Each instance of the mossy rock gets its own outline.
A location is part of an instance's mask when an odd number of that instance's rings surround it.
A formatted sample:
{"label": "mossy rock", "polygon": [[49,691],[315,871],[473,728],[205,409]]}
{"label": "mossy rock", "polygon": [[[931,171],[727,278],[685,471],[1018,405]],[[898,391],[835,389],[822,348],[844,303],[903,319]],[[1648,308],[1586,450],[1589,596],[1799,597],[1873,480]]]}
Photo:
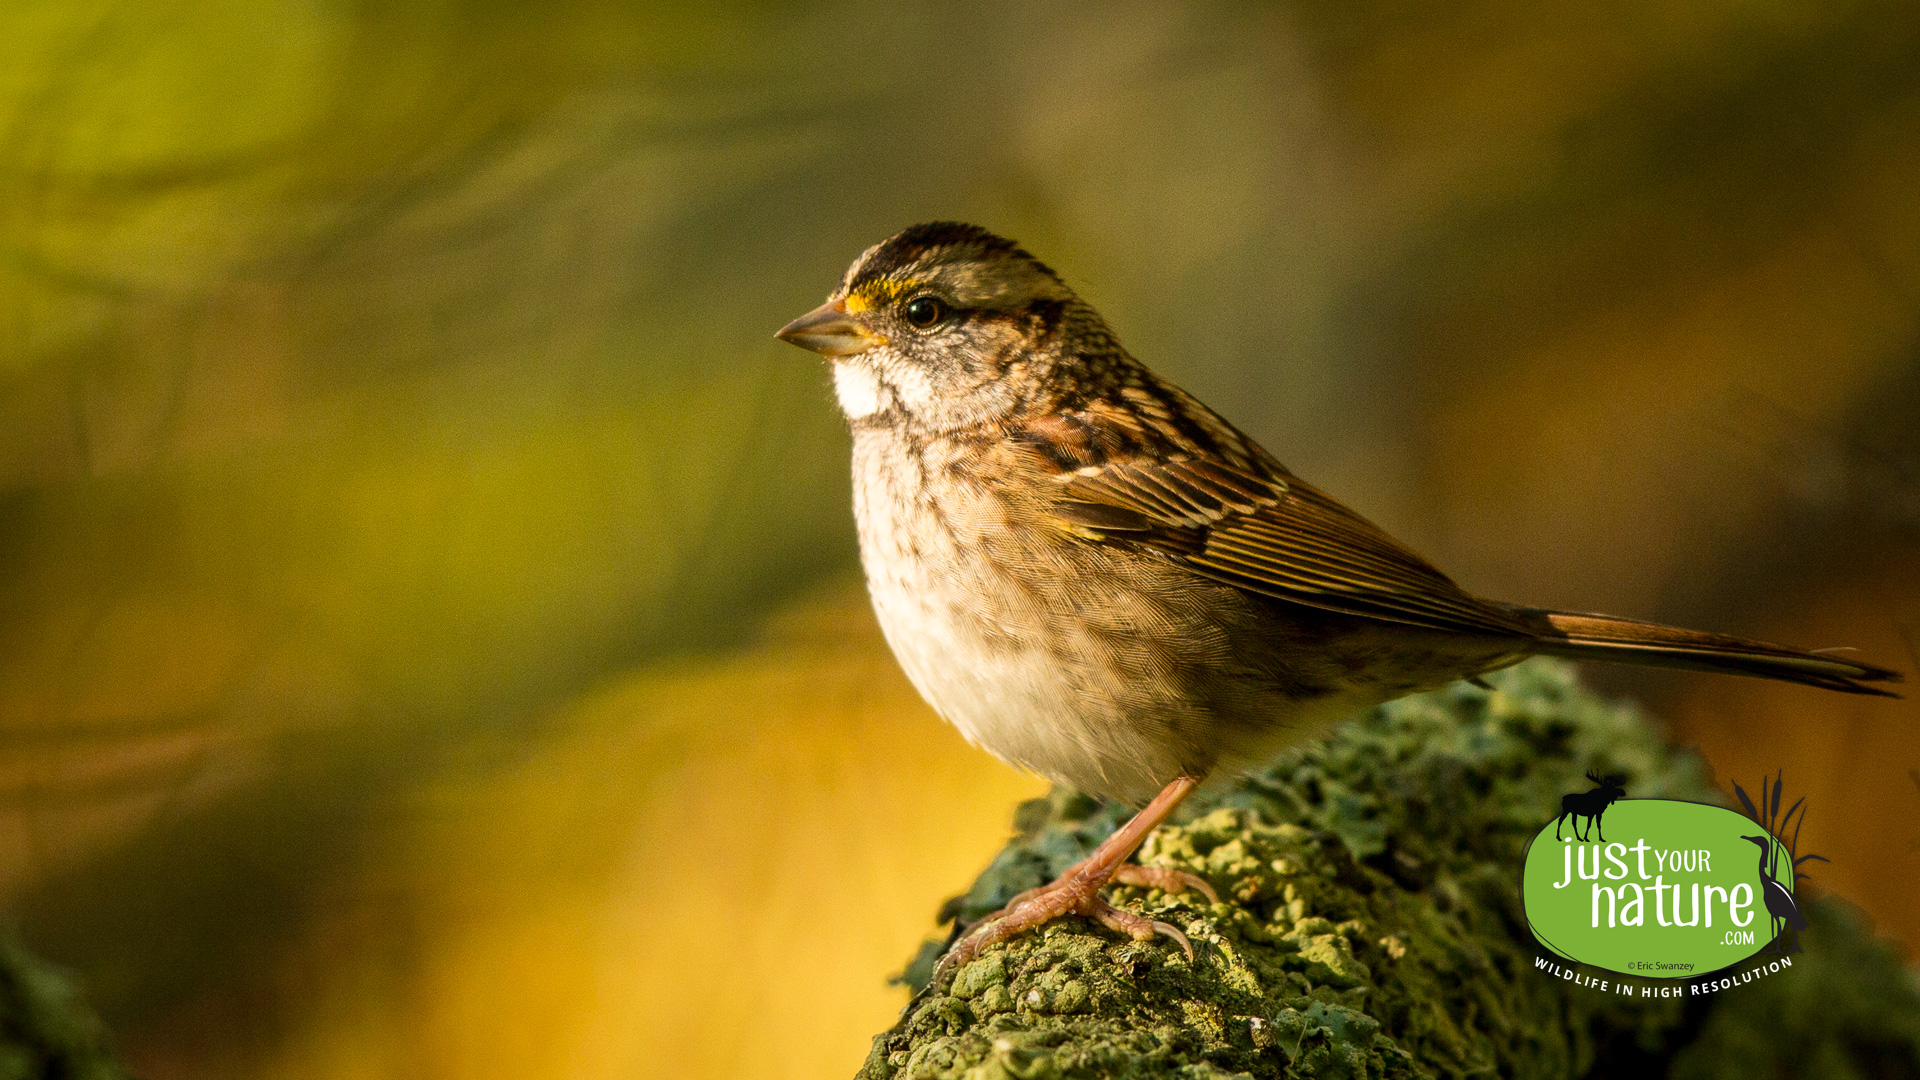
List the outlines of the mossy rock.
{"label": "mossy rock", "polygon": [[[1920,1075],[1920,991],[1891,948],[1870,940],[1857,914],[1830,900],[1811,905],[1815,925],[1791,974],[1702,998],[1628,998],[1570,984],[1543,972],[1520,905],[1519,871],[1527,842],[1589,770],[1627,775],[1630,796],[1719,800],[1698,757],[1671,748],[1638,710],[1584,693],[1565,664],[1536,660],[1494,677],[1491,692],[1464,683],[1380,707],[1317,744],[1288,752],[1255,774],[1200,794],[1141,850],[1141,861],[1199,873],[1219,890],[1222,903],[1128,887],[1109,891],[1114,902],[1182,927],[1196,947],[1193,962],[1169,941],[1131,942],[1084,919],[1068,918],[984,951],[940,990],[925,985],[944,942],[929,942],[902,978],[918,992],[894,1029],[876,1038],[861,1080],[1068,1080],[1083,1077],[1541,1077],[1675,1074],[1690,1077],[1790,1075],[1817,1058],[1823,1076]],[[941,916],[967,924],[1056,875],[1124,821],[1129,810],[1059,790],[1018,810],[1018,836]]]}

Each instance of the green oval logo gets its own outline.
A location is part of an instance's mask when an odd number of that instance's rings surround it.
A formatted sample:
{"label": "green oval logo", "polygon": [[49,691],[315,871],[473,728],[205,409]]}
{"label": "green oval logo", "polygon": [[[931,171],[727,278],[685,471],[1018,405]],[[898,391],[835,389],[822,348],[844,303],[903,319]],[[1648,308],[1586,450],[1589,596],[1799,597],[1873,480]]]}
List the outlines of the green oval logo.
{"label": "green oval logo", "polygon": [[1782,845],[1751,819],[1728,809],[1704,804],[1658,799],[1620,799],[1602,807],[1603,815],[1582,825],[1579,808],[1542,828],[1529,846],[1523,870],[1523,900],[1527,919],[1540,944],[1565,959],[1640,978],[1688,979],[1735,965],[1768,947],[1785,927],[1806,925],[1793,901],[1791,857]]}

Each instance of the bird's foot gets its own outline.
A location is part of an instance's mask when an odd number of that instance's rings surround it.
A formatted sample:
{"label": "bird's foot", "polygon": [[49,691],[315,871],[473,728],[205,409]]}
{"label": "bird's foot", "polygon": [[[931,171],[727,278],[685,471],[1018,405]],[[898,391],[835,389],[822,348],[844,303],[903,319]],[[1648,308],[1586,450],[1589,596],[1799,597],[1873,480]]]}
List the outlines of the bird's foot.
{"label": "bird's foot", "polygon": [[942,986],[952,974],[988,947],[1067,915],[1082,915],[1141,942],[1163,934],[1178,943],[1190,962],[1193,958],[1192,944],[1182,931],[1168,923],[1145,917],[1109,904],[1099,893],[1108,882],[1172,892],[1199,891],[1215,904],[1219,897],[1209,883],[1192,874],[1168,868],[1123,864],[1104,874],[1077,864],[1052,883],[1018,894],[1003,909],[980,920],[951,947],[936,967],[931,985]]}
{"label": "bird's foot", "polygon": [[1188,891],[1197,891],[1205,895],[1210,903],[1219,903],[1219,897],[1211,885],[1197,875],[1169,868],[1149,866],[1133,863],[1126,863],[1117,867],[1110,879],[1110,883],[1147,888],[1155,888],[1170,894]]}

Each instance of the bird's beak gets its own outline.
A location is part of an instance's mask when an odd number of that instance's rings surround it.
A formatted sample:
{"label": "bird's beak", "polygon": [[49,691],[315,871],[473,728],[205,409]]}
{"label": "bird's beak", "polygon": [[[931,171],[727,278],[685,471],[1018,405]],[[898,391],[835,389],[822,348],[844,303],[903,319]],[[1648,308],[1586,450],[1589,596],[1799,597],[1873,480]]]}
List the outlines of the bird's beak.
{"label": "bird's beak", "polygon": [[830,358],[854,355],[886,343],[885,338],[872,332],[858,323],[848,314],[843,301],[833,301],[790,322],[775,334],[780,339]]}

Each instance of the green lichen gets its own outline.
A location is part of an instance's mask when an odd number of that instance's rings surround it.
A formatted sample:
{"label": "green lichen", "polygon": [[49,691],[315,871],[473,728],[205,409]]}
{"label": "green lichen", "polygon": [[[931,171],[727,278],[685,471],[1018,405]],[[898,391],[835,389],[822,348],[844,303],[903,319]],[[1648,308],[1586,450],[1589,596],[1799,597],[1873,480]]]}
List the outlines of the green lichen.
{"label": "green lichen", "polygon": [[[1318,744],[1288,752],[1254,775],[1195,797],[1178,823],[1161,828],[1142,850],[1141,861],[1196,872],[1218,888],[1223,902],[1123,887],[1110,891],[1115,902],[1182,927],[1194,941],[1194,961],[1166,941],[1130,942],[1083,919],[1068,918],[990,949],[960,970],[944,990],[924,987],[943,942],[930,942],[902,979],[920,992],[892,1031],[877,1037],[861,1080],[1067,1080],[1082,1077],[1563,1077],[1655,1069],[1678,1053],[1690,1076],[1734,1075],[1708,1047],[1791,1028],[1769,1014],[1799,1007],[1778,997],[1789,980],[1697,1000],[1624,998],[1544,976],[1519,904],[1519,871],[1526,844],[1588,770],[1627,774],[1632,796],[1717,799],[1699,760],[1668,746],[1636,710],[1581,692],[1566,665],[1537,660],[1495,677],[1492,692],[1465,684],[1380,707]],[[1057,874],[1114,829],[1129,811],[1059,790],[1018,810],[1018,835],[974,885],[941,914],[968,923]],[[1841,1026],[1814,1020],[1830,1053],[1920,1063],[1920,996],[1889,951],[1868,947],[1862,930],[1829,910],[1806,940],[1809,954],[1845,937],[1829,964],[1866,964],[1880,975]]]}

